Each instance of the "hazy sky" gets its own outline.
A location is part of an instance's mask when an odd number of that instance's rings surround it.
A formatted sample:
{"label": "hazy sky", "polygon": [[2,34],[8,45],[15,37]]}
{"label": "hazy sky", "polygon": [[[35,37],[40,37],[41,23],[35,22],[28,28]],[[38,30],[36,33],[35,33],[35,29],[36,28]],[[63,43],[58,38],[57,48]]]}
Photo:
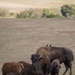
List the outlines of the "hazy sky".
{"label": "hazy sky", "polygon": [[27,0],[27,1],[34,2],[50,2],[51,1],[51,2],[56,0]]}
{"label": "hazy sky", "polygon": [[25,3],[37,3],[41,4],[48,3],[61,3],[66,2],[64,3],[71,2],[75,2],[75,0],[0,0],[1,1],[7,2],[11,2],[22,3],[22,2]]}
{"label": "hazy sky", "polygon": [[14,2],[16,1],[19,2],[17,1],[22,2],[35,3],[45,3],[52,2],[56,2],[65,1],[63,0],[0,0],[3,1],[10,1],[8,2],[12,1],[11,2],[13,1]]}

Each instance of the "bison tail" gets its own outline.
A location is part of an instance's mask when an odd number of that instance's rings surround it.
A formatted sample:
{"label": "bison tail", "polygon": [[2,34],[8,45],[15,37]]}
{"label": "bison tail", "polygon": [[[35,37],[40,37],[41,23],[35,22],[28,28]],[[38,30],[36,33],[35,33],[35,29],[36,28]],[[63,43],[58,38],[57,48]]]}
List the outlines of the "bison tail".
{"label": "bison tail", "polygon": [[72,62],[74,60],[74,56],[72,50],[69,51],[71,52],[71,56]]}
{"label": "bison tail", "polygon": [[72,62],[74,60],[74,56],[72,51],[71,49],[72,58]]}
{"label": "bison tail", "polygon": [[74,56],[73,54],[72,61],[74,60]]}

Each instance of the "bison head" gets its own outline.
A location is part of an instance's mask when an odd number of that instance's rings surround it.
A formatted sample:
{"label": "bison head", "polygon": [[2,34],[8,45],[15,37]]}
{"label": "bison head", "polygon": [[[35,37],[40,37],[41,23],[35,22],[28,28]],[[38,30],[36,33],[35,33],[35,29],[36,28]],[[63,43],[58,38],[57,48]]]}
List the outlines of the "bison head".
{"label": "bison head", "polygon": [[49,67],[50,62],[49,64],[48,61],[42,56],[38,54],[32,54],[31,56],[32,66],[34,70],[38,72],[41,71],[45,74],[43,75],[48,75],[49,74],[49,70],[50,66]]}
{"label": "bison head", "polygon": [[43,58],[38,54],[32,54],[31,56],[32,66],[35,71],[41,71],[41,67],[40,60]]}

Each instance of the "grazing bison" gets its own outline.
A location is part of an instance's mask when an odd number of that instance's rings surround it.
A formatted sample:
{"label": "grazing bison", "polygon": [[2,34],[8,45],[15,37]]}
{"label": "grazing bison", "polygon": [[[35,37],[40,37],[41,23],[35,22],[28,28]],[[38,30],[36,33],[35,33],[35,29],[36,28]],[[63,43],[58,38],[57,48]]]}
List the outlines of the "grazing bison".
{"label": "grazing bison", "polygon": [[60,62],[58,59],[54,59],[52,62],[50,67],[50,71],[51,75],[59,75],[59,71],[61,67]]}
{"label": "grazing bison", "polygon": [[24,67],[21,72],[21,75],[44,75],[42,71],[35,71],[33,68],[32,64],[27,63],[23,61],[18,62],[22,64],[23,64]]}
{"label": "grazing bison", "polygon": [[2,74],[5,75],[10,75],[8,74],[15,75],[13,74],[17,75],[20,75],[23,68],[23,65],[21,63],[11,62],[6,62],[8,63],[4,63],[2,67]]}
{"label": "grazing bison", "polygon": [[[51,46],[46,45],[48,46],[42,47],[39,48],[34,56],[34,57],[31,58],[34,60],[32,62],[33,66],[35,63],[36,62],[33,62],[34,61],[38,62],[37,63],[40,61],[39,59],[42,58],[41,60],[45,60],[45,59],[50,61],[50,63],[55,59],[59,59],[60,61],[60,63],[64,63],[64,64],[66,68],[65,72],[62,74],[65,75],[69,68],[70,68],[70,75],[72,75],[72,62],[74,58],[73,54],[71,50],[71,49],[63,47],[56,47],[49,45]],[[35,58],[36,56],[37,58],[38,61],[36,61],[36,60]],[[37,68],[38,67],[34,66],[35,68],[36,70]],[[40,56],[37,57],[37,54],[38,55]],[[44,56],[46,58],[43,59]]]}

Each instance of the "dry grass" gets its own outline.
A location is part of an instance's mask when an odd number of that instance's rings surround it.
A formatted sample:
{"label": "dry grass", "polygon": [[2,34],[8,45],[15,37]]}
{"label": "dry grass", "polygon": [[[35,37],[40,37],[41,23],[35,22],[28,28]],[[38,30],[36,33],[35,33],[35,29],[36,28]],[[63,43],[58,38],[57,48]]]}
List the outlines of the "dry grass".
{"label": "dry grass", "polygon": [[34,0],[0,0],[0,7],[3,8],[7,9],[11,12],[17,12],[15,13],[22,11],[26,9],[33,8],[51,8],[60,9],[62,5],[67,4],[75,4],[75,0],[67,0],[69,1],[65,0],[40,0],[42,1]]}
{"label": "dry grass", "polygon": [[[50,19],[40,19],[36,20],[36,19],[31,20],[15,19],[0,19],[0,70],[2,66],[4,62],[13,61],[18,61],[23,60],[29,62],[31,62],[30,57],[31,54],[35,53],[38,48],[47,44],[50,44],[54,46],[61,46],[71,48],[74,54],[75,57],[75,19],[67,19],[57,18],[53,19],[54,18]],[[75,71],[74,73],[75,67],[75,60],[73,63],[73,75],[75,75]],[[61,74],[64,70],[64,67],[62,67],[61,72]],[[1,71],[0,71],[0,75],[1,75]]]}

